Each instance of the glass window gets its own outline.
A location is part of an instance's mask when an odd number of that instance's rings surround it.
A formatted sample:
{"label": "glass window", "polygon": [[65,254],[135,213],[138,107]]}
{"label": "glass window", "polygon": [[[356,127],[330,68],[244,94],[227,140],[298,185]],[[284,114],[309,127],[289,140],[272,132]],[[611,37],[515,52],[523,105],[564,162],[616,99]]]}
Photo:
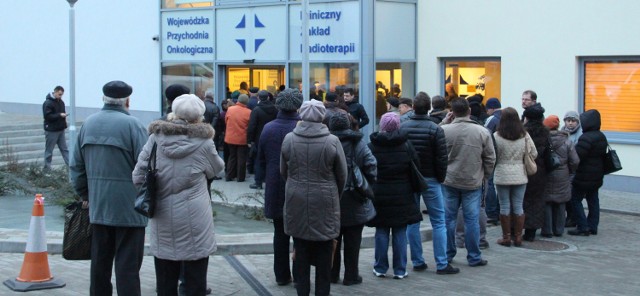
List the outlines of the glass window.
{"label": "glass window", "polygon": [[383,114],[387,112],[386,99],[390,97],[399,97],[413,98],[415,95],[415,65],[412,61],[408,63],[376,63],[376,90],[375,109],[376,117],[378,121]]}
{"label": "glass window", "polygon": [[601,114],[601,130],[612,132],[640,132],[640,108],[638,108],[638,101],[640,101],[640,58],[620,60],[612,59],[608,60],[584,61],[583,67],[584,87],[583,91],[584,110],[597,109]]}
{"label": "glass window", "polygon": [[163,0],[162,3],[162,8],[190,8],[205,7],[209,7],[214,5],[215,1],[190,0]]}
{"label": "glass window", "polygon": [[[466,97],[478,93],[483,95],[485,103],[491,97],[501,98],[501,62],[498,60],[445,60],[445,67],[444,88],[442,93],[445,97],[449,97],[455,95],[462,97]],[[454,90],[455,94],[452,92],[447,95],[447,88]]]}
{"label": "glass window", "polygon": [[162,66],[162,94],[163,98],[162,103],[162,111],[166,110],[166,98],[164,94],[165,89],[170,85],[175,84],[181,84],[187,87],[191,90],[191,93],[203,98],[206,91],[209,90],[213,91],[214,80],[213,67],[213,63],[164,63]]}
{"label": "glass window", "polygon": [[[336,86],[344,86],[352,88],[358,93],[359,81],[359,71],[357,63],[310,63],[310,79],[313,85],[311,97],[318,96],[317,98],[324,99],[324,94],[328,91],[335,92]],[[290,64],[289,87],[299,89],[304,88],[302,81],[302,73],[301,64],[300,63]],[[309,96],[305,96],[306,100]]]}
{"label": "glass window", "polygon": [[234,66],[229,66],[227,69],[227,86],[230,92],[239,89],[242,82],[246,83],[248,87],[257,87],[262,90],[266,90],[275,95],[280,85],[284,83],[284,66],[260,66],[246,67],[242,66],[238,67]]}

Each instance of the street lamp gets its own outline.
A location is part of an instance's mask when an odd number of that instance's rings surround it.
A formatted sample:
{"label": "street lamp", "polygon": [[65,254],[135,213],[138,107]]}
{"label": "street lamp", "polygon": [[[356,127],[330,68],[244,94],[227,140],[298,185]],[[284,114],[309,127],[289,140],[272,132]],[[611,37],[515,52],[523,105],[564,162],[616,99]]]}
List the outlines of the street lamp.
{"label": "street lamp", "polygon": [[72,158],[74,154],[76,135],[76,115],[75,96],[76,92],[75,85],[75,14],[74,5],[79,0],[67,0],[70,6],[69,11],[69,71],[70,107],[70,118],[71,124],[69,128],[69,153]]}

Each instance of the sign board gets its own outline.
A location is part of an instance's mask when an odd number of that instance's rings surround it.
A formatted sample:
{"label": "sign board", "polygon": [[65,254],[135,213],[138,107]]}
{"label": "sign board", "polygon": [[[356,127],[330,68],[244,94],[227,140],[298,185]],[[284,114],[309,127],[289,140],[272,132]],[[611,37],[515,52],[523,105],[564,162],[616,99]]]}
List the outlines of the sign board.
{"label": "sign board", "polygon": [[195,61],[208,60],[212,61],[215,59],[214,14],[212,9],[206,10],[174,11],[167,11],[163,12],[161,17],[162,27],[161,37],[162,55],[162,60],[181,61]]}
{"label": "sign board", "polygon": [[[360,26],[359,1],[349,1],[347,2],[341,2],[319,3],[309,4],[309,29],[305,33],[309,35],[309,59],[312,61],[332,60],[358,60],[360,56]],[[290,60],[302,60],[302,33],[301,24],[302,22],[301,5],[292,5],[290,9]]]}
{"label": "sign board", "polygon": [[216,42],[218,46],[218,60],[237,61],[252,59],[267,61],[280,60],[286,60],[286,6],[282,5],[276,6],[265,6],[245,8],[217,9],[216,25],[217,33],[216,38]]}

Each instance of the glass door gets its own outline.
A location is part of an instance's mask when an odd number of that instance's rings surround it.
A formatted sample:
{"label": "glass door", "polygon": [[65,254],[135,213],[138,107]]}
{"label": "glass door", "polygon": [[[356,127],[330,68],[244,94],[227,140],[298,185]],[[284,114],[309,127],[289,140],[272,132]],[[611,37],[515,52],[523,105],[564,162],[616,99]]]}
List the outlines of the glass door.
{"label": "glass door", "polygon": [[266,90],[275,95],[279,87],[285,83],[285,75],[284,66],[278,65],[268,65],[264,66],[226,66],[226,83],[227,91],[231,92],[242,89],[246,86],[247,90],[252,87],[257,87],[261,90]]}

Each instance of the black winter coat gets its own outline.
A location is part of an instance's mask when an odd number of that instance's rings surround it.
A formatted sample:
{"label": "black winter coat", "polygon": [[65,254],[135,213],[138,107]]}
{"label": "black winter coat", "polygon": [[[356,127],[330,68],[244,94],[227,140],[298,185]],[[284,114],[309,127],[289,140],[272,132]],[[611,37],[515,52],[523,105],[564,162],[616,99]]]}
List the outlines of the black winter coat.
{"label": "black winter coat", "polygon": [[211,124],[214,129],[218,121],[220,114],[220,110],[213,100],[209,99],[204,100],[205,108],[204,118],[203,122]]}
{"label": "black winter coat", "polygon": [[258,143],[263,129],[265,125],[269,122],[273,120],[277,117],[278,111],[273,102],[269,101],[261,101],[252,111],[250,117],[249,123],[247,129],[247,143]]}
{"label": "black winter coat", "polygon": [[608,144],[606,137],[600,130],[601,122],[600,113],[596,110],[588,110],[580,115],[580,120],[583,132],[576,145],[575,149],[580,159],[580,163],[573,181],[573,186],[582,190],[596,190],[602,186],[604,174],[603,162]]}
{"label": "black winter coat", "polygon": [[374,204],[377,214],[375,218],[366,224],[367,226],[374,227],[397,227],[417,223],[423,219],[415,200],[412,185],[410,181],[411,167],[411,159],[418,163],[418,158],[417,154],[411,145],[407,145],[407,134],[400,130],[389,133],[380,133],[378,132],[371,134],[369,146],[377,161],[378,175],[378,179],[374,186],[375,199]]}
{"label": "black winter coat", "polygon": [[359,128],[361,129],[369,123],[369,118],[363,106],[354,99],[350,102],[346,103],[348,107],[348,111],[352,116],[358,123]]}
{"label": "black winter coat", "polygon": [[405,122],[401,125],[401,130],[405,131],[408,135],[409,140],[415,149],[418,155],[420,163],[420,171],[424,177],[436,178],[440,183],[444,182],[446,176],[448,161],[447,147],[443,129],[431,120],[427,114],[416,114],[411,116],[409,121]]}
{"label": "black winter coat", "polygon": [[446,116],[446,115],[448,112],[448,110],[442,109],[435,109],[431,111],[430,115],[429,115],[431,120],[437,124],[439,124],[443,121]]}
{"label": "black winter coat", "polygon": [[[355,163],[371,185],[375,184],[377,173],[377,162],[366,143],[362,139],[363,137],[362,133],[350,130],[342,130],[340,131],[332,131],[331,133],[340,139],[345,155],[349,169],[351,168],[351,160],[354,159]],[[345,227],[364,224],[370,220],[375,216],[375,210],[371,200],[363,202],[361,200],[351,188],[351,184],[347,183],[347,187],[343,193],[340,201],[341,217],[341,227]]]}
{"label": "black winter coat", "polygon": [[50,94],[48,94],[43,105],[44,127],[44,131],[61,131],[67,128],[66,118],[61,117],[60,113],[66,113],[64,101],[62,99],[58,100]]}
{"label": "black winter coat", "polygon": [[549,141],[549,130],[543,125],[542,120],[532,120],[525,123],[525,128],[534,142],[538,155],[535,160],[537,167],[537,171],[534,175],[528,176],[528,181],[524,197],[523,206],[525,214],[525,229],[536,229],[541,228],[544,224],[545,190],[547,178],[547,174],[544,159],[548,149],[547,148]]}

